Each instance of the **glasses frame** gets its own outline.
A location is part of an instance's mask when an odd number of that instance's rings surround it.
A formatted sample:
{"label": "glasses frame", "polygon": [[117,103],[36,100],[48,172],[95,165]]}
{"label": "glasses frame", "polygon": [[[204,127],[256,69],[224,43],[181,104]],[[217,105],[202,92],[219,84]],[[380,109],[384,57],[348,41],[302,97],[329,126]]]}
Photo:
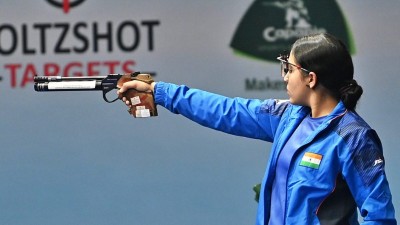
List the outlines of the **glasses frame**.
{"label": "glasses frame", "polygon": [[281,76],[284,78],[287,74],[289,70],[289,66],[287,65],[290,65],[294,67],[307,73],[308,74],[312,72],[306,69],[301,67],[301,66],[293,64],[289,62],[288,61],[289,56],[287,55],[280,55],[280,56],[276,58],[281,62]]}

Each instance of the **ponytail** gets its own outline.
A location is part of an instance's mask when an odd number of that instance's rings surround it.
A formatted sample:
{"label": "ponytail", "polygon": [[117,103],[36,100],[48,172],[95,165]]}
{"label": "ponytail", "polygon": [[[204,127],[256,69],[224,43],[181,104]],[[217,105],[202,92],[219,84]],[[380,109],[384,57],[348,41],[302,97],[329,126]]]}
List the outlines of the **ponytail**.
{"label": "ponytail", "polygon": [[357,103],[363,93],[363,90],[361,86],[353,79],[353,80],[345,82],[345,83],[339,90],[340,99],[344,104],[347,109],[351,110],[355,110],[356,106]]}

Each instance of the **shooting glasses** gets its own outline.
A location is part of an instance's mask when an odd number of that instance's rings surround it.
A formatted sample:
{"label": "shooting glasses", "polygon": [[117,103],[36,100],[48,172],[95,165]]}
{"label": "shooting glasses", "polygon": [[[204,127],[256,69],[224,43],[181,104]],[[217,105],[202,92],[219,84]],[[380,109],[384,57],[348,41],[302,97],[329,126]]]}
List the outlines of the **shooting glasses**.
{"label": "shooting glasses", "polygon": [[292,66],[307,73],[307,74],[311,72],[311,71],[308,70],[303,68],[300,66],[293,64],[289,62],[288,61],[289,55],[285,54],[278,56],[277,58],[281,63],[281,76],[284,77],[285,77],[288,72],[290,68],[288,67]]}

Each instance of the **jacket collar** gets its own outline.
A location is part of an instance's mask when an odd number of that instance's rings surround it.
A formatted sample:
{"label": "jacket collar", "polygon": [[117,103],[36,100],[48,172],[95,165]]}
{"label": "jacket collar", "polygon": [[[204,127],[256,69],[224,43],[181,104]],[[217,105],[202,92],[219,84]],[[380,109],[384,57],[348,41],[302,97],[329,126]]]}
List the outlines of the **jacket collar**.
{"label": "jacket collar", "polygon": [[[308,115],[312,112],[311,111],[310,107],[302,106],[295,106],[294,104],[293,113],[290,114],[290,119],[303,119]],[[339,101],[339,102],[335,107],[332,112],[328,115],[327,114],[326,121],[329,122],[330,122],[335,119],[344,115],[347,111],[342,101]]]}

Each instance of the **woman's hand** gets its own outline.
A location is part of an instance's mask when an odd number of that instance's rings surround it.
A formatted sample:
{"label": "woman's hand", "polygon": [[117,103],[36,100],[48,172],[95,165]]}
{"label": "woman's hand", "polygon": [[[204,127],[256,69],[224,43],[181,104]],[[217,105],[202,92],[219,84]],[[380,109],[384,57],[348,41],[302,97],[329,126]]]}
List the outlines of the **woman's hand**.
{"label": "woman's hand", "polygon": [[147,92],[154,92],[154,87],[156,83],[157,82],[153,82],[150,84],[141,81],[135,80],[131,81],[130,81],[123,83],[122,87],[117,91],[117,93],[119,96],[123,96],[121,99],[127,106],[130,106],[130,101],[124,97],[124,94],[126,92],[130,89],[134,89],[138,91]]}

